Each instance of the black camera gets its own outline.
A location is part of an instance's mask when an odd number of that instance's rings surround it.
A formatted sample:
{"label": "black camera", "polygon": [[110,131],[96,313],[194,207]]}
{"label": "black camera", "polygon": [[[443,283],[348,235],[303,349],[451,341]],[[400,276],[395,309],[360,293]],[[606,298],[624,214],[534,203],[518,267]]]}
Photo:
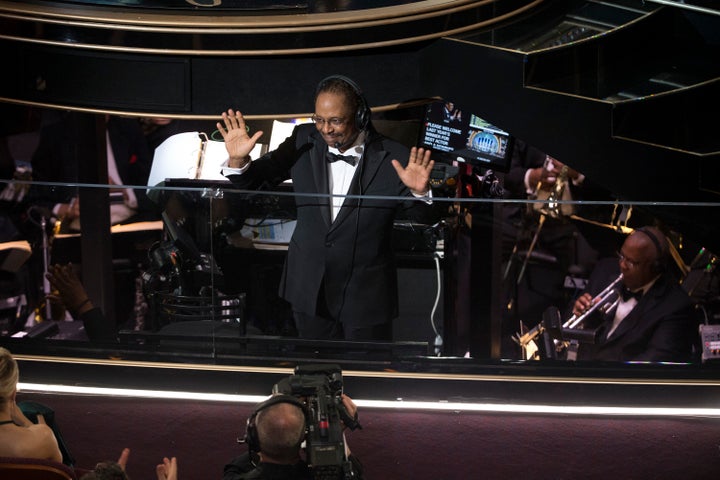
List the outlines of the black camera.
{"label": "black camera", "polygon": [[356,418],[350,416],[342,401],[343,380],[340,367],[336,365],[307,365],[296,367],[294,374],[276,384],[273,388],[273,393],[291,395],[301,400],[307,409],[307,429],[305,441],[305,449],[307,460],[315,479],[332,480],[358,478],[346,453],[343,425],[354,430],[360,427]]}
{"label": "black camera", "polygon": [[168,292],[178,296],[186,296],[207,295],[208,285],[222,286],[224,279],[223,273],[217,265],[211,255],[201,252],[193,239],[186,230],[165,211],[162,215],[167,240],[161,243],[157,243],[149,249],[148,256],[150,261],[149,270],[142,276],[149,294],[159,291]]}

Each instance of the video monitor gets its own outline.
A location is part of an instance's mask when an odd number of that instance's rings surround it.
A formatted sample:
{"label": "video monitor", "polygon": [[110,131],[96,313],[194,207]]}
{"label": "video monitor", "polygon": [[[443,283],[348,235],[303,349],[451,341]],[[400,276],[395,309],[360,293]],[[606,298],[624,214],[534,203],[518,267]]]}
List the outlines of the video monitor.
{"label": "video monitor", "polygon": [[419,146],[432,149],[434,160],[446,163],[451,163],[455,161],[467,163],[496,171],[507,172],[510,166],[512,143],[512,136],[507,132],[491,124],[479,116],[465,111],[450,101],[437,101],[428,105],[420,135]]}

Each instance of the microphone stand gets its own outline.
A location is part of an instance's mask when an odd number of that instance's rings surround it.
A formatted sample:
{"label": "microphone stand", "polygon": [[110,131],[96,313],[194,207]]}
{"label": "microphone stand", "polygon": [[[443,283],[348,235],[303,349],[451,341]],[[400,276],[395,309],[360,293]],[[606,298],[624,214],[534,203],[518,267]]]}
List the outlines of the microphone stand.
{"label": "microphone stand", "polygon": [[43,261],[43,291],[45,298],[45,320],[53,320],[51,304],[47,297],[51,292],[49,280],[48,280],[46,275],[49,271],[50,253],[50,248],[48,236],[46,228],[47,220],[45,216],[42,216],[41,221],[42,239]]}
{"label": "microphone stand", "polygon": [[[523,277],[527,264],[536,244],[547,215],[557,218],[563,214],[560,204],[556,202],[562,199],[566,187],[568,172],[568,166],[563,166],[555,182],[544,206],[539,209],[540,215],[538,226],[535,235],[525,256],[524,261],[517,280],[517,284],[519,285]],[[543,169],[546,169],[549,161],[551,161],[551,157],[547,156],[545,162]],[[536,193],[540,188],[542,183],[540,180],[536,188]]]}
{"label": "microphone stand", "polygon": [[517,278],[516,283],[518,285],[520,285],[530,257],[534,249],[538,239],[541,230],[545,221],[546,217],[545,213],[541,213],[539,219],[537,228],[535,234],[527,251],[524,257],[523,263]]}

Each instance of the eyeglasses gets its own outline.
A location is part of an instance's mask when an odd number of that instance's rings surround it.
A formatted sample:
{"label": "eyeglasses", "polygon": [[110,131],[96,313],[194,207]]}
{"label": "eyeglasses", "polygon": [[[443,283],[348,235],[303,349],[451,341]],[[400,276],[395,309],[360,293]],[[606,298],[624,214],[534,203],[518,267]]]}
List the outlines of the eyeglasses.
{"label": "eyeglasses", "polygon": [[329,119],[325,119],[316,115],[312,115],[311,119],[317,127],[323,127],[327,122],[333,127],[339,127],[345,124],[347,121],[346,119],[335,117]]}
{"label": "eyeglasses", "polygon": [[624,261],[629,267],[630,268],[635,268],[644,263],[646,262],[644,261],[636,261],[628,259],[621,251],[616,252],[619,261],[622,262]]}

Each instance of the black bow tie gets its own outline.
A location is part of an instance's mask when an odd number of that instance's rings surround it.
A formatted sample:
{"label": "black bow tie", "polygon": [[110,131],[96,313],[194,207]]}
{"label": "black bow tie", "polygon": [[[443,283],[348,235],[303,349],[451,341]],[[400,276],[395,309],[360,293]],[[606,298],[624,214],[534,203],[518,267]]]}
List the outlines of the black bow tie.
{"label": "black bow tie", "polygon": [[633,292],[626,288],[623,288],[622,293],[622,297],[623,301],[627,301],[631,299],[632,298],[634,298],[639,301],[643,294],[643,290],[641,289]]}
{"label": "black bow tie", "polygon": [[357,157],[350,155],[345,155],[335,154],[331,152],[327,152],[326,158],[329,163],[333,163],[337,161],[343,161],[347,163],[353,167],[357,162]]}

